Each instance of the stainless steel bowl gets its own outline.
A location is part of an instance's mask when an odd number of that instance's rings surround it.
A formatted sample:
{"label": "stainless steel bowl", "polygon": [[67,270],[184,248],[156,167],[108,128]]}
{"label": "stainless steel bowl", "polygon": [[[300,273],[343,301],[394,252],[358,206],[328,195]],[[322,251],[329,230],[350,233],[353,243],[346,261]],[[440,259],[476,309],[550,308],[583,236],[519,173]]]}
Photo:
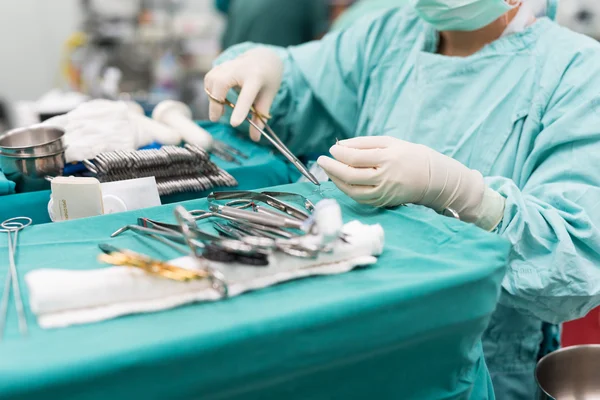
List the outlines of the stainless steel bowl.
{"label": "stainless steel bowl", "polygon": [[540,360],[536,369],[536,377],[538,384],[542,391],[540,399],[554,399],[559,400],[563,399],[576,400],[600,400],[600,345],[585,345],[564,348],[548,355]]}
{"label": "stainless steel bowl", "polygon": [[16,192],[29,192],[42,190],[46,190],[50,188],[50,182],[44,178],[48,176],[52,177],[62,175],[65,164],[65,158],[64,151],[60,151],[45,156],[33,157],[25,157],[0,154],[0,167],[7,178],[16,183]]}
{"label": "stainless steel bowl", "polygon": [[35,125],[28,127],[11,130],[5,133],[0,136],[0,155],[26,157],[42,157],[56,154],[60,152],[64,152],[64,130],[55,127]]}

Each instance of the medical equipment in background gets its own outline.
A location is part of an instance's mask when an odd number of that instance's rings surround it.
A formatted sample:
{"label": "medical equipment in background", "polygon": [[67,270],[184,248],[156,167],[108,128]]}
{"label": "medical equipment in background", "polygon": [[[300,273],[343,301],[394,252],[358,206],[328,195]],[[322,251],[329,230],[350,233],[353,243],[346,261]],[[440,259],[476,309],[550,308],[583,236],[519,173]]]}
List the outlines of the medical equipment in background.
{"label": "medical equipment in background", "polygon": [[155,177],[160,195],[165,195],[177,193],[204,191],[216,187],[230,187],[237,186],[237,181],[230,174],[213,163],[206,151],[199,147],[187,144],[184,148],[173,146],[164,146],[159,149],[153,149],[134,151],[118,151],[99,154],[95,159],[83,161],[86,168],[97,177],[100,182],[110,182],[147,177]]}
{"label": "medical equipment in background", "polygon": [[195,119],[207,119],[208,100],[203,91],[203,76],[211,68],[212,62],[219,50],[219,34],[222,21],[211,12],[193,12],[193,2],[174,0],[81,0],[84,21],[81,32],[75,32],[65,45],[63,68],[63,77],[72,89],[85,93],[94,98],[131,99],[140,102],[148,111],[161,101],[167,99],[177,99],[191,105]]}
{"label": "medical equipment in background", "polygon": [[2,339],[6,323],[11,286],[18,318],[18,324],[20,333],[23,337],[28,334],[28,326],[21,293],[16,260],[18,253],[18,240],[19,232],[32,224],[32,220],[27,217],[17,217],[6,220],[0,224],[1,232],[7,233],[7,242],[9,267],[5,277],[5,283],[0,304],[0,342]]}
{"label": "medical equipment in background", "polygon": [[50,218],[53,222],[110,214],[147,208],[161,205],[157,184],[154,177],[141,178],[121,181],[100,183],[97,179],[88,177],[58,177],[51,180],[51,198],[48,204],[48,211]]}
{"label": "medical equipment in background", "polygon": [[584,400],[591,400],[600,398],[600,345],[583,345],[563,348],[547,355],[540,360],[536,369],[536,379],[541,391],[539,400],[559,400],[563,399]]}
{"label": "medical equipment in background", "polygon": [[596,0],[567,0],[560,1],[558,6],[557,21],[560,25],[564,26],[572,30],[586,35],[600,41],[600,3]]}
{"label": "medical equipment in background", "polygon": [[[270,127],[267,122],[268,118],[260,113],[252,106],[251,109],[251,115],[257,117],[263,125],[265,129],[263,129],[256,124],[249,115],[246,117],[246,121],[256,129],[264,137],[285,157],[293,164],[296,169],[312,183],[315,185],[320,186],[319,180],[315,178],[305,165],[291,152]],[[206,89],[205,90],[210,100],[234,109],[235,105],[227,99],[219,99],[215,97]]]}
{"label": "medical equipment in background", "polygon": [[65,132],[64,140],[68,147],[65,154],[66,162],[76,162],[96,157],[99,153],[121,150],[129,151],[157,145],[180,145],[184,140],[191,145],[198,146],[227,161],[241,164],[237,157],[248,158],[244,154],[219,141],[214,141],[211,135],[195,123],[191,118],[191,110],[185,104],[169,100],[159,103],[154,114],[154,119],[147,117],[139,104],[128,101],[114,101],[103,99],[95,99],[81,104],[67,114],[57,116],[45,121],[42,125],[62,128]]}
{"label": "medical equipment in background", "polygon": [[61,129],[48,126],[34,126],[26,128],[21,128],[9,131],[0,136],[0,168],[9,180],[15,182],[17,192],[47,189],[50,185],[45,178],[49,176],[58,176],[62,174],[65,164],[65,148],[64,138],[65,132]]}
{"label": "medical equipment in background", "polygon": [[31,101],[16,101],[7,105],[7,111],[10,117],[8,127],[9,129],[25,127],[38,124],[56,116],[66,114],[91,99],[87,95],[73,91],[54,88],[44,94],[38,99]]}
{"label": "medical equipment in background", "polygon": [[[156,176],[160,195],[207,190],[217,186],[230,187],[238,185],[234,178],[211,162],[207,150],[223,160],[241,165],[240,159],[248,159],[247,155],[224,143],[213,140],[211,135],[191,121],[189,113],[181,116],[182,111],[189,111],[183,103],[173,102],[161,103],[168,107],[160,107],[158,115],[175,126],[173,128],[143,115],[139,105],[129,102],[96,99],[83,104],[67,114],[54,117],[42,123],[10,131],[0,137],[0,165],[8,180],[15,182],[17,193],[49,189],[48,177],[76,174],[81,175],[86,169],[97,175],[101,183]],[[187,144],[185,148],[173,146],[182,142],[183,130],[187,140],[209,147],[205,149],[195,144]],[[162,144],[173,144],[156,150]]]}

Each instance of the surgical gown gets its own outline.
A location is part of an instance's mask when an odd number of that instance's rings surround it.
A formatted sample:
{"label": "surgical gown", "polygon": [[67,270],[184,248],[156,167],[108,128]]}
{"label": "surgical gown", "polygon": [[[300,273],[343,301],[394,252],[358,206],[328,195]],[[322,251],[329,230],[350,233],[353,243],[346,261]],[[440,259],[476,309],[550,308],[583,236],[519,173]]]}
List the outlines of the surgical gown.
{"label": "surgical gown", "polygon": [[[557,323],[581,317],[600,303],[600,44],[563,28],[546,18],[539,19],[525,31],[500,38],[469,57],[450,57],[436,54],[438,34],[417,16],[411,6],[399,11],[390,11],[338,33],[332,33],[321,41],[287,49],[275,48],[286,61],[283,82],[271,111],[274,127],[296,153],[326,151],[336,140],[363,135],[387,135],[426,145],[481,172],[490,186],[506,197],[506,212],[497,233],[512,241],[513,248],[498,307],[483,338],[484,352],[498,399],[514,400],[535,398],[534,368],[542,336],[542,321]],[[240,45],[224,55],[220,61],[234,57],[253,45]]]}

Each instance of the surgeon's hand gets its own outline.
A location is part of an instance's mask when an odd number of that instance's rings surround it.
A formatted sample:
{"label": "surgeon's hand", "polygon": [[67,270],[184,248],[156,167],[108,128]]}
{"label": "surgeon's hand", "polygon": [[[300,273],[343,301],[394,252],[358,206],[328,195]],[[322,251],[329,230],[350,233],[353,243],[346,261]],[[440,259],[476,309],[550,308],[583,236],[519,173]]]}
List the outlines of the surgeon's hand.
{"label": "surgeon's hand", "polygon": [[330,151],[334,158],[320,157],[318,162],[338,188],[360,203],[381,207],[391,207],[411,203],[427,206],[439,212],[450,208],[457,212],[463,221],[471,222],[487,230],[492,230],[501,222],[504,211],[505,200],[500,194],[486,187],[482,174],[477,171],[468,168],[459,162],[435,151],[428,147],[404,141],[392,137],[375,136],[371,137],[359,137],[342,141],[332,147]]}
{"label": "surgeon's hand", "polygon": [[[254,105],[255,109],[264,116],[268,116],[272,104],[281,84],[284,65],[280,57],[271,49],[260,47],[248,51],[237,58],[226,62],[212,69],[205,77],[205,88],[214,96],[219,99],[225,99],[230,89],[235,88],[241,90],[230,120],[232,126],[237,127],[243,123],[250,111],[251,106]],[[223,116],[225,106],[211,100],[209,111],[209,117],[211,121],[216,122]],[[250,134],[253,140],[258,141],[260,137],[260,133],[251,127]],[[254,116],[253,121],[262,127],[262,123]]]}

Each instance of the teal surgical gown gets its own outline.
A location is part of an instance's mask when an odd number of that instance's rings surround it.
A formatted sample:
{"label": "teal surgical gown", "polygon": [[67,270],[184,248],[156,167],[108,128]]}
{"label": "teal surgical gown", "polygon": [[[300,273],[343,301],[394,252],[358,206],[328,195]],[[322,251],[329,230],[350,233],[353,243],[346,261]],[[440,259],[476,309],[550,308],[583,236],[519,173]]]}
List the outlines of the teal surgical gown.
{"label": "teal surgical gown", "polygon": [[[283,82],[271,111],[274,127],[296,153],[325,152],[338,139],[364,135],[387,135],[426,145],[481,172],[489,186],[506,197],[506,212],[497,233],[512,241],[513,247],[498,307],[483,338],[484,352],[498,399],[533,399],[535,391],[534,370],[542,336],[542,321],[557,323],[583,316],[600,303],[600,44],[563,28],[546,18],[539,19],[525,31],[500,38],[469,57],[449,57],[436,54],[438,34],[417,16],[411,6],[399,11],[390,11],[312,43],[287,49],[275,48],[286,61]],[[241,45],[226,53],[220,61],[232,58],[252,45]]]}

